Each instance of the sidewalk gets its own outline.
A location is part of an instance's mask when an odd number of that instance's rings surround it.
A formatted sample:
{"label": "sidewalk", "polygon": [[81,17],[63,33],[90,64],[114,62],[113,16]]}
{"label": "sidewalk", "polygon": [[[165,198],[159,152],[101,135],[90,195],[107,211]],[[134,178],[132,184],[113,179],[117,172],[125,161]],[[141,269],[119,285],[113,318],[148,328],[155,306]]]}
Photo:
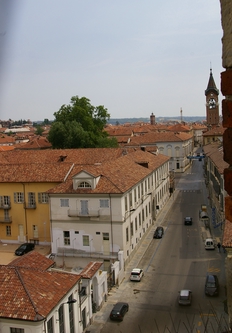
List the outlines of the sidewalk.
{"label": "sidewalk", "polygon": [[[103,306],[100,311],[94,314],[93,319],[93,323],[87,328],[86,333],[100,333],[102,328],[104,324],[108,319],[109,313],[109,309],[105,310],[108,307],[112,308],[112,304],[115,304],[118,300],[120,296],[123,293],[124,285],[123,281],[120,286],[112,288],[109,294],[108,300]],[[157,226],[162,224],[166,216],[174,201],[173,196],[171,196],[167,202],[158,216],[153,227],[147,234],[142,241],[142,243],[131,260],[126,269],[127,274],[132,268],[137,267],[141,259],[145,253],[148,247],[153,239],[153,232]],[[180,190],[176,189],[173,195],[177,196]]]}

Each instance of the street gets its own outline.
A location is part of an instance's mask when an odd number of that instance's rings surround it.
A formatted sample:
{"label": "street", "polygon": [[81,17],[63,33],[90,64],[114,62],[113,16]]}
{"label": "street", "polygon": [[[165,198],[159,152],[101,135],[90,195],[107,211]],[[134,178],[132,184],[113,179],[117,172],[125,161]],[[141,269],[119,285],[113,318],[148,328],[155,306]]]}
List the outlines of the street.
{"label": "street", "polygon": [[[199,219],[199,211],[201,204],[207,201],[207,191],[204,181],[202,163],[195,159],[192,165],[181,177],[176,185],[176,191],[171,199],[172,201],[171,207],[167,213],[162,224],[164,228],[164,235],[162,239],[153,239],[153,232],[155,228],[150,233],[151,242],[143,257],[138,259],[138,267],[143,269],[145,274],[141,282],[133,282],[129,280],[130,269],[135,267],[128,267],[126,277],[113,296],[109,296],[107,303],[104,309],[107,319],[100,333],[116,332],[127,333],[151,333],[156,332],[163,333],[206,332],[211,333],[226,330],[228,317],[224,311],[225,289],[225,277],[224,268],[225,254],[216,250],[207,251],[204,247],[205,227]],[[220,292],[218,297],[209,297],[204,294],[204,286],[207,273],[215,274],[219,277]],[[129,310],[122,322],[113,322],[108,319],[109,314],[116,301],[124,301],[129,303]],[[181,306],[177,303],[180,289],[190,289],[192,293],[192,306]],[[193,218],[193,225],[184,225],[184,219],[187,215]],[[213,237],[221,237],[221,230],[210,229]]]}

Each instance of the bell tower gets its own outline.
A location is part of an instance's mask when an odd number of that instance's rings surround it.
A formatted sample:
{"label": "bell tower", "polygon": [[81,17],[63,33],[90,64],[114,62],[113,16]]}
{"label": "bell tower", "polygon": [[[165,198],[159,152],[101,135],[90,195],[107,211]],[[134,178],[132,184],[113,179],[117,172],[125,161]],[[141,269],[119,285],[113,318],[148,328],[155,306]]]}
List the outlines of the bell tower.
{"label": "bell tower", "polygon": [[210,75],[207,88],[205,91],[206,101],[206,119],[207,125],[215,126],[219,124],[219,106],[218,99],[219,91],[216,86],[213,76],[212,71],[212,69],[210,69]]}

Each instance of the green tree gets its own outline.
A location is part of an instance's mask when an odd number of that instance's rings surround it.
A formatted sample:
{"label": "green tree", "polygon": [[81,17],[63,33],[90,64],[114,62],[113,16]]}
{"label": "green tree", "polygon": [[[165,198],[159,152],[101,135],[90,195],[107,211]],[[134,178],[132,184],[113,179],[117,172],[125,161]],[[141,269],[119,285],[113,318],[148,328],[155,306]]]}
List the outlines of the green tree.
{"label": "green tree", "polygon": [[36,128],[35,134],[38,135],[42,135],[42,134],[44,130],[43,129],[40,125],[37,125]]}
{"label": "green tree", "polygon": [[55,120],[52,124],[49,132],[48,139],[54,148],[83,148],[106,147],[117,147],[118,145],[117,140],[109,138],[104,128],[110,116],[107,110],[104,106],[99,106],[95,107],[90,104],[90,100],[85,97],[80,98],[77,96],[72,97],[69,105],[62,105],[59,111],[54,112]]}

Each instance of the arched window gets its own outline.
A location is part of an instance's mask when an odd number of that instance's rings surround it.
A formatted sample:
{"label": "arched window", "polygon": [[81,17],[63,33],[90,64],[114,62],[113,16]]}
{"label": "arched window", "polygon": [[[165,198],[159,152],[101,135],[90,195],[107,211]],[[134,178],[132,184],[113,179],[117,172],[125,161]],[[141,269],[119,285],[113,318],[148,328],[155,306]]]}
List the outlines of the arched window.
{"label": "arched window", "polygon": [[78,188],[91,188],[91,185],[87,182],[84,181],[82,182],[78,185]]}

